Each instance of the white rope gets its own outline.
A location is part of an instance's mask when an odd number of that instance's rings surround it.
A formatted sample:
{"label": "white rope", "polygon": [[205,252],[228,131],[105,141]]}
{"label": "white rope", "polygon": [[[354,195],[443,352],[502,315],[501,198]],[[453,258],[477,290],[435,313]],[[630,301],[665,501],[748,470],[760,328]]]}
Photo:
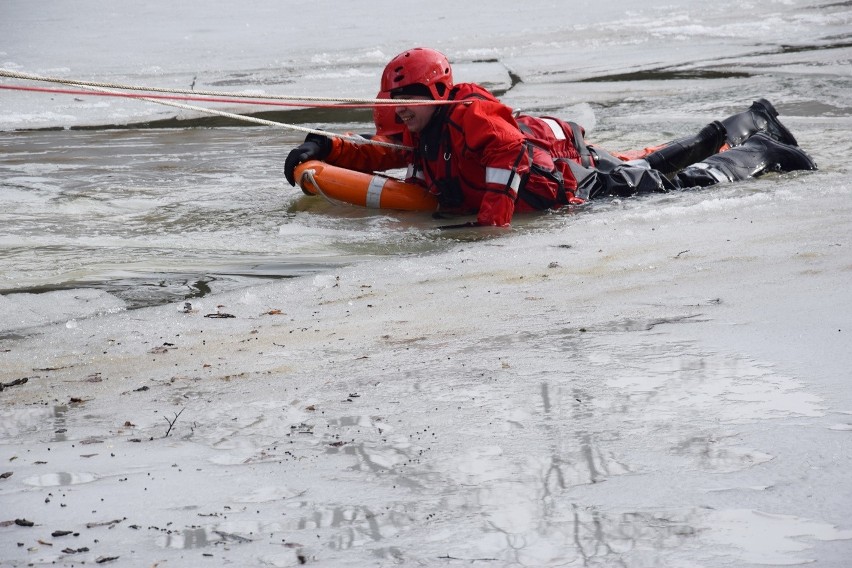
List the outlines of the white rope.
{"label": "white rope", "polygon": [[[397,106],[398,102],[391,99],[376,99],[308,96],[256,94],[201,90],[138,86],[115,83],[84,81],[36,75],[0,68],[0,77],[47,82],[77,86],[137,91],[222,97],[249,98],[309,102],[332,102],[375,105]],[[431,105],[458,104],[463,101],[413,101],[406,101],[406,105]]]}
{"label": "white rope", "polygon": [[[358,144],[366,143],[398,150],[412,150],[412,147],[371,139],[367,139],[357,135],[342,134],[263,119],[178,102],[154,99],[143,97],[138,97],[139,100],[186,110],[194,111],[252,123],[304,132],[310,134],[315,134],[331,138],[338,138]],[[9,76],[16,75],[12,78],[35,80],[60,83],[92,91],[116,95],[116,91],[111,89],[124,87],[110,87],[107,83],[95,84],[88,82],[77,82],[69,80],[54,80],[54,78],[42,77],[0,69],[0,76]],[[155,89],[139,89],[143,90],[157,90]],[[386,104],[388,99],[382,99]]]}
{"label": "white rope", "polygon": [[[140,100],[187,110],[195,111],[258,124],[288,129],[334,138],[338,138],[358,144],[369,143],[379,146],[403,150],[411,150],[411,147],[376,140],[366,139],[360,136],[335,133],[318,129],[315,129],[253,117],[187,104],[141,97]],[[100,90],[104,92],[110,92],[109,90],[78,84],[73,84],[79,87],[94,90]]]}

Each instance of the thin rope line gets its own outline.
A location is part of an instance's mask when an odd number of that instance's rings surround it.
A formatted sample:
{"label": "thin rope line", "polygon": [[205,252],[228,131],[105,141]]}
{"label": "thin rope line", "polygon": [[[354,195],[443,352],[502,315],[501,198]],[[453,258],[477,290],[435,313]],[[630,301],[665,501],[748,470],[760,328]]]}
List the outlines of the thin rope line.
{"label": "thin rope line", "polygon": [[[206,96],[168,95],[142,94],[100,90],[95,91],[96,87],[84,90],[15,85],[0,85],[0,89],[59,94],[120,97],[140,99],[146,97],[161,100],[176,100],[219,103],[241,104],[294,107],[305,107],[301,103],[267,100],[240,99]],[[359,108],[377,106],[373,104],[332,104],[312,104],[310,107],[338,109]]]}
{"label": "thin rope line", "polygon": [[[115,83],[84,81],[54,77],[42,76],[0,68],[0,77],[47,82],[77,86],[112,89],[196,95],[232,97],[298,101],[327,102],[359,103],[369,106],[398,106],[399,102],[392,99],[376,99],[304,96],[280,95],[250,94],[229,92],[140,86]],[[414,106],[419,105],[438,105],[466,103],[466,101],[455,100],[451,101],[421,101],[407,100],[406,105]]]}
{"label": "thin rope line", "polygon": [[[210,114],[232,119],[275,127],[295,130],[307,133],[346,140],[358,144],[363,144],[367,143],[399,150],[412,150],[412,147],[369,139],[354,135],[341,134],[289,124],[212,109],[170,101],[153,99],[140,96],[139,100],[167,106]],[[84,89],[109,93],[108,89],[86,85],[71,84]]]}

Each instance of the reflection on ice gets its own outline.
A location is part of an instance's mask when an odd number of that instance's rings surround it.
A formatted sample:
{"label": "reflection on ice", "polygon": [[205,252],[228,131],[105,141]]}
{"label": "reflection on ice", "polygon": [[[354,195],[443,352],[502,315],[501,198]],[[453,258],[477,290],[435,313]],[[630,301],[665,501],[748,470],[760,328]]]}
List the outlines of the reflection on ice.
{"label": "reflection on ice", "polygon": [[54,424],[55,428],[54,433],[54,441],[60,442],[66,440],[67,425],[66,422],[66,415],[68,408],[66,405],[58,405],[54,407]]}
{"label": "reflection on ice", "polygon": [[[266,541],[295,549],[293,559],[320,545],[330,551],[345,551],[364,547],[376,556],[402,562],[440,558],[470,562],[487,561],[523,565],[577,564],[587,566],[675,566],[676,559],[713,562],[726,559],[756,563],[796,564],[808,561],[796,555],[810,548],[805,539],[832,540],[852,538],[852,532],[838,530],[828,525],[791,516],[767,514],[756,510],[714,510],[705,508],[647,511],[604,511],[564,499],[542,511],[529,510],[529,496],[505,486],[489,497],[493,505],[502,508],[503,513],[480,516],[472,507],[469,520],[461,527],[443,524],[451,512],[465,505],[452,496],[432,503],[426,501],[390,503],[380,509],[357,505],[329,504],[321,506],[308,500],[289,505],[281,522],[226,522],[171,531],[157,538],[157,544],[164,548],[188,549],[256,543]],[[415,536],[407,531],[425,522]],[[453,538],[447,541],[447,530],[454,530]]]}
{"label": "reflection on ice", "polygon": [[157,541],[158,545],[164,548],[189,549],[203,548],[209,545],[226,544],[234,544],[247,543],[253,540],[242,535],[226,532],[217,528],[193,527],[184,529],[181,531],[170,531],[166,534],[161,536]]}
{"label": "reflection on ice", "polygon": [[99,478],[94,474],[83,472],[59,472],[57,473],[51,473],[30,477],[23,480],[24,484],[37,487],[45,487],[66,486],[83,484],[93,482]]}
{"label": "reflection on ice", "polygon": [[0,411],[0,440],[10,440],[30,432],[37,431],[40,425],[49,420],[53,413],[50,408],[5,408]]}
{"label": "reflection on ice", "polygon": [[68,423],[67,419],[68,405],[57,405],[52,407],[21,408],[17,409],[11,408],[0,410],[0,442],[18,437],[28,433],[51,429],[52,436],[51,441],[60,442],[67,440]]}
{"label": "reflection on ice", "polygon": [[660,559],[695,542],[699,513],[695,511],[673,512],[626,512],[618,514],[609,514],[571,504],[552,518],[550,523],[540,525],[532,530],[516,531],[494,524],[485,529],[483,536],[471,542],[467,550],[460,550],[450,555],[467,559],[492,560],[526,566],[541,565],[553,565],[557,562],[565,565],[600,566],[658,566]]}
{"label": "reflection on ice", "polygon": [[829,525],[789,516],[768,514],[753,510],[728,510],[716,511],[700,508],[682,510],[605,512],[567,503],[565,508],[551,517],[548,522],[526,527],[517,523],[499,524],[487,519],[479,536],[469,534],[470,539],[463,548],[455,546],[447,551],[448,557],[468,561],[492,561],[518,565],[645,566],[716,565],[726,562],[783,565],[807,563],[812,561],[797,554],[811,548],[806,539],[835,540],[852,538],[852,531],[840,531]]}
{"label": "reflection on ice", "polygon": [[633,343],[610,337],[606,346],[596,346],[607,354],[605,362],[599,358],[592,364],[602,364],[613,373],[608,382],[613,387],[618,389],[630,403],[623,410],[632,415],[630,407],[642,410],[641,414],[629,418],[644,421],[665,420],[685,409],[715,413],[724,422],[733,423],[788,416],[819,416],[825,411],[818,396],[800,392],[801,385],[796,379],[780,375],[771,368],[743,358],[719,353],[697,353],[691,343],[667,343],[661,345],[653,342],[641,341]]}
{"label": "reflection on ice", "polygon": [[[414,520],[410,511],[395,507],[377,512],[366,506],[344,506],[340,505],[314,511],[298,518],[290,528],[298,530],[330,529],[328,547],[337,550],[344,550],[387,539],[413,525]],[[309,509],[313,508],[313,504],[304,503],[300,504]]]}
{"label": "reflection on ice", "polygon": [[207,546],[209,542],[208,535],[208,530],[204,528],[193,528],[189,529],[184,529],[183,532],[161,536],[158,540],[158,545],[163,547],[184,549],[199,548]]}
{"label": "reflection on ice", "polygon": [[[356,470],[366,470],[376,473],[385,472],[392,469],[396,466],[405,463],[410,462],[411,459],[409,455],[395,448],[377,448],[368,446],[362,443],[357,443],[341,447],[342,453],[356,457],[357,463],[351,467]],[[326,450],[326,452],[332,454],[337,452],[336,448],[332,447]]]}
{"label": "reflection on ice", "polygon": [[696,436],[675,445],[672,450],[674,454],[692,457],[695,461],[695,465],[704,471],[713,472],[731,472],[757,465],[770,460],[774,457],[763,452],[736,447],[724,447],[721,440],[714,437]]}
{"label": "reflection on ice", "polygon": [[[752,472],[775,457],[741,434],[748,425],[789,416],[818,416],[822,411],[819,398],[801,395],[797,381],[743,356],[708,352],[692,341],[671,339],[666,330],[682,322],[676,318],[647,323],[636,319],[604,333],[567,327],[528,331],[489,339],[460,372],[453,357],[473,347],[425,336],[406,344],[406,361],[423,360],[423,370],[402,365],[394,383],[341,381],[325,394],[287,382],[271,397],[224,405],[221,398],[237,395],[250,379],[196,380],[189,376],[132,396],[151,396],[157,411],[150,423],[166,414],[160,403],[186,407],[190,420],[168,448],[148,439],[139,448],[155,453],[172,452],[158,473],[150,460],[132,467],[156,470],[135,480],[169,492],[172,480],[198,472],[190,487],[212,475],[228,507],[212,509],[203,491],[181,493],[169,513],[183,519],[166,529],[148,528],[161,550],[202,550],[219,555],[237,546],[241,557],[266,558],[274,565],[295,565],[299,554],[320,558],[359,552],[390,562],[432,562],[437,558],[533,565],[675,566],[675,559],[709,558],[707,566],[716,565],[714,549],[761,554],[791,563],[808,544],[795,535],[845,539],[845,533],[815,522],[750,512],[729,516],[725,507],[672,506],[689,479],[667,479],[670,468],[698,480],[701,494],[716,505],[749,493],[767,495],[768,480]],[[4,414],[3,429],[8,436],[42,427],[55,444],[58,431],[78,427],[72,405],[32,408]],[[92,483],[108,488],[117,471],[126,471],[128,463],[112,457],[96,463],[113,471],[28,474],[20,480],[30,488]],[[739,539],[732,528],[743,517],[766,526],[767,538]],[[89,419],[101,438],[112,428]],[[110,442],[123,454],[121,429]],[[381,367],[393,368],[395,352],[389,352]],[[191,455],[200,460],[197,470],[184,463]],[[198,525],[199,518],[216,516],[217,523]],[[511,349],[519,341],[542,349]],[[394,406],[407,396],[412,400],[405,408]],[[637,495],[636,488],[647,486],[649,496]],[[442,342],[443,349],[433,355],[433,342]],[[121,490],[133,487],[124,475]]]}

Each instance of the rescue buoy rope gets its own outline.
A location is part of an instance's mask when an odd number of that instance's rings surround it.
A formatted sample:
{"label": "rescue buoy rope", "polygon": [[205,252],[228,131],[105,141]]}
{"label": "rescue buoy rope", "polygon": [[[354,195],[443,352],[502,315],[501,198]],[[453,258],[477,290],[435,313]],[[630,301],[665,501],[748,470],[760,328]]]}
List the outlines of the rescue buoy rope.
{"label": "rescue buoy rope", "polygon": [[[112,91],[79,90],[75,89],[11,85],[0,85],[0,89],[58,94],[108,96],[112,97],[133,98],[141,99],[145,97],[162,100],[175,100],[220,103],[241,104],[295,107],[306,107],[304,103],[277,101],[273,100],[239,99],[222,97],[157,94],[128,93]],[[314,103],[308,106],[320,108],[363,108],[377,105],[360,104]]]}
{"label": "rescue buoy rope", "polygon": [[[148,93],[122,93],[115,91],[101,91],[70,89],[56,89],[48,87],[26,87],[22,85],[0,85],[0,89],[11,91],[28,91],[38,93],[51,93],[61,95],[94,95],[104,97],[121,97],[131,99],[139,99],[146,97],[153,99],[179,101],[194,101],[212,103],[223,103],[257,105],[285,106],[294,107],[304,107],[304,104],[292,102],[246,99],[239,99],[220,97],[180,95],[156,95]],[[359,108],[373,105],[354,104],[312,104],[311,107],[338,108]]]}
{"label": "rescue buoy rope", "polygon": [[[366,107],[379,106],[396,106],[400,103],[391,99],[379,99],[280,95],[256,94],[202,90],[152,87],[104,82],[85,81],[55,77],[43,76],[0,68],[0,77],[46,82],[76,86],[82,86],[109,89],[163,93],[182,94],[200,96],[244,98],[312,102],[328,102],[351,103]],[[407,105],[440,105],[466,103],[466,101],[413,101],[406,101]],[[299,106],[313,106],[311,105],[295,105]]]}
{"label": "rescue buoy rope", "polygon": [[[310,134],[315,134],[328,137],[335,137],[359,144],[368,143],[391,148],[405,150],[412,150],[406,146],[368,139],[355,135],[342,134],[284,123],[222,111],[172,101],[153,99],[141,96],[140,100],[187,110],[200,112],[247,122],[299,131]],[[81,85],[80,87],[92,89],[98,88]]]}
{"label": "rescue buoy rope", "polygon": [[[176,108],[209,114],[246,122],[299,131],[309,134],[315,134],[332,138],[338,138],[358,144],[370,144],[400,150],[413,150],[408,146],[372,139],[368,139],[361,136],[335,133],[328,131],[279,122],[213,109],[166,100],[151,98],[143,95],[134,97],[135,99]],[[123,94],[111,90],[107,87],[95,86],[84,83],[75,83],[63,79],[62,83],[83,89],[92,94],[119,95]],[[0,76],[5,76],[6,70],[0,69]],[[52,82],[48,77],[34,80],[46,80]]]}

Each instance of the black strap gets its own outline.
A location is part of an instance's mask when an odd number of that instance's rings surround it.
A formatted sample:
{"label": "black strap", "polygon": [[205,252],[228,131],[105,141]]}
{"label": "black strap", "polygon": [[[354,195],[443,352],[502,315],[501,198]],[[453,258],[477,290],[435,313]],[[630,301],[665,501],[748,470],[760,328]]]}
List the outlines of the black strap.
{"label": "black strap", "polygon": [[580,155],[581,165],[588,168],[593,166],[593,161],[588,148],[585,143],[582,133],[582,128],[577,124],[570,121],[566,123],[570,126],[572,132],[574,145]]}
{"label": "black strap", "polygon": [[[551,170],[547,169],[534,161],[534,147],[539,147],[531,141],[527,140],[525,143],[526,147],[526,152],[529,158],[530,167],[529,171],[522,179],[522,183],[517,196],[535,209],[540,210],[548,209],[557,204],[568,205],[568,198],[564,182],[564,178],[561,171],[555,168]],[[547,198],[533,193],[525,189],[529,177],[534,174],[537,174],[554,182],[557,186],[557,192],[556,199]]]}

